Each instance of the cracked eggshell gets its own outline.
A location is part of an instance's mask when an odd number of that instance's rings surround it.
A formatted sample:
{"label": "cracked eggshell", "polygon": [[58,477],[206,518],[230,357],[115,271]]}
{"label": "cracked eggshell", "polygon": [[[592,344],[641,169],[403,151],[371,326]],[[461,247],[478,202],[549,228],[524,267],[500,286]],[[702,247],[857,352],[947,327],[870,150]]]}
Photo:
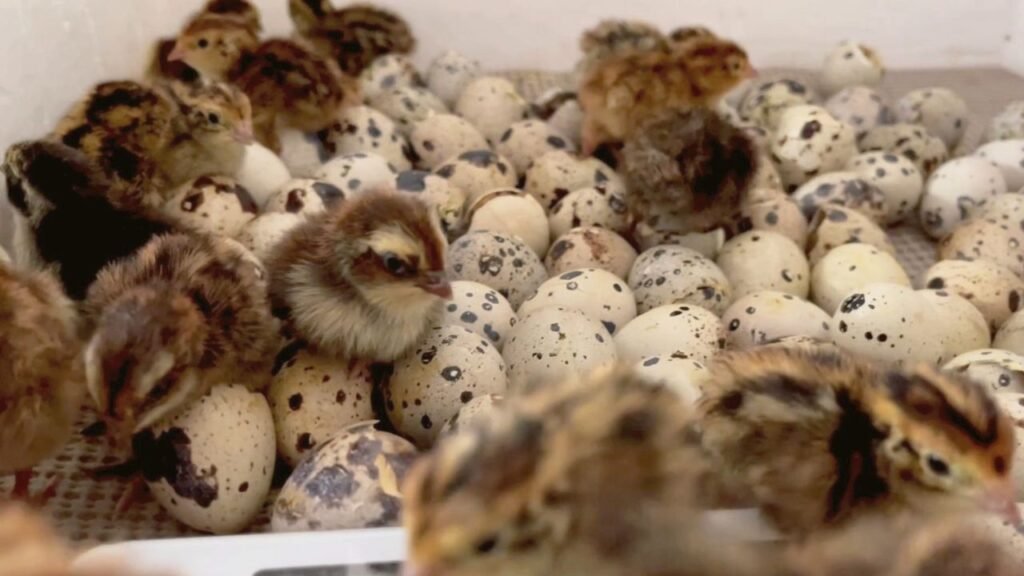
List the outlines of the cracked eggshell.
{"label": "cracked eggshell", "polygon": [[997,264],[983,260],[970,261],[946,260],[937,263],[926,272],[923,283],[927,289],[943,290],[960,295],[971,303],[982,313],[990,330],[994,332],[1008,320],[1010,316],[1019,310],[1024,299],[1024,281],[1009,270]]}
{"label": "cracked eggshell", "polygon": [[141,471],[155,499],[177,520],[197,531],[218,534],[237,534],[249,527],[262,510],[270,490],[274,471],[276,452],[273,417],[265,397],[240,385],[220,385],[214,387],[206,396],[193,403],[181,414],[139,435],[136,440]]}
{"label": "cracked eggshell", "polygon": [[725,328],[726,342],[727,348],[741,350],[751,348],[777,341],[783,338],[801,336],[820,340],[829,338],[831,317],[815,305],[790,294],[768,291],[750,294],[734,302],[721,318]]}
{"label": "cracked eggshell", "polygon": [[461,189],[451,184],[448,180],[431,173],[417,170],[410,170],[398,174],[395,183],[395,187],[398,192],[415,196],[429,205],[434,207],[437,212],[443,229],[450,238],[462,232],[465,226],[466,195]]}
{"label": "cracked eggshell", "polygon": [[822,309],[832,315],[846,296],[871,284],[884,283],[912,287],[911,280],[902,266],[893,255],[869,244],[854,243],[839,246],[830,251],[813,267],[811,285],[812,300]]}
{"label": "cracked eggshell", "polygon": [[419,166],[428,170],[434,170],[452,158],[471,151],[489,149],[489,144],[482,134],[466,120],[451,114],[435,114],[415,124],[410,135],[410,141],[418,159]]}
{"label": "cracked eggshell", "polygon": [[452,283],[453,298],[446,306],[441,324],[461,326],[489,340],[494,347],[501,352],[508,334],[518,322],[518,316],[509,301],[496,291],[482,284],[466,281],[456,281]]}
{"label": "cracked eggshell", "polygon": [[975,155],[993,162],[1002,172],[1009,191],[1016,191],[1024,187],[1024,139],[1013,139],[993,142],[984,145],[976,150]]}
{"label": "cracked eggshell", "polygon": [[706,365],[693,359],[683,358],[670,355],[648,357],[635,365],[633,369],[635,374],[643,381],[655,386],[663,386],[675,393],[689,407],[695,410],[707,387],[712,385],[710,371]]}
{"label": "cracked eggshell", "polygon": [[451,107],[455,105],[459,97],[467,86],[481,74],[481,67],[479,62],[453,50],[449,50],[442,53],[431,62],[427,72],[427,85],[431,92],[437,95],[447,106]]}
{"label": "cracked eggshell", "polygon": [[629,275],[629,284],[635,296],[639,313],[645,313],[662,306],[680,303],[704,307],[720,317],[733,301],[732,285],[724,272],[711,260],[691,249],[674,245],[665,245],[650,249],[637,258]]}
{"label": "cracked eggshell", "polygon": [[912,91],[901,98],[897,104],[897,114],[904,123],[922,125],[931,134],[941,139],[949,150],[956,150],[967,130],[970,112],[966,103],[961,97],[951,90],[939,87],[930,87]]}
{"label": "cracked eggshell", "polygon": [[851,86],[843,89],[836,93],[826,102],[825,107],[836,119],[845,123],[854,128],[858,139],[862,137],[866,132],[878,126],[896,123],[896,113],[882,95],[874,89],[863,86]]}
{"label": "cracked eggshell", "polygon": [[270,212],[261,215],[248,223],[242,230],[237,238],[240,243],[254,254],[259,260],[264,261],[269,257],[272,251],[288,234],[294,228],[305,222],[305,217],[296,214],[276,212]]}
{"label": "cracked eggshell", "polygon": [[985,143],[1002,140],[1007,140],[1020,139],[1024,138],[1024,100],[1017,100],[1009,104],[998,114],[992,119],[985,134]]}
{"label": "cracked eggshell", "polygon": [[294,177],[281,159],[275,153],[258,143],[246,145],[241,166],[233,176],[234,180],[247,190],[258,206],[264,205],[271,196]]}
{"label": "cracked eggshell", "polygon": [[784,292],[806,299],[810,289],[810,269],[808,261],[800,247],[784,236],[771,232],[755,231],[743,234],[728,241],[720,252],[717,263],[732,285],[734,298],[741,298],[751,293],[769,290]]}
{"label": "cracked eggshell", "polygon": [[504,357],[508,367],[509,389],[513,394],[520,394],[556,384],[571,376],[584,376],[593,372],[610,368],[616,364],[617,356],[615,341],[599,320],[591,318],[578,310],[555,307],[545,307],[523,317],[511,333],[504,350]]}
{"label": "cracked eggshell", "polygon": [[961,374],[980,384],[985,385],[993,394],[1024,394],[1024,356],[1009,351],[982,347],[958,356],[944,366],[944,370]]}
{"label": "cracked eggshell", "polygon": [[383,93],[403,86],[419,86],[423,84],[422,79],[411,59],[405,55],[395,54],[389,54],[377,58],[361,74],[359,78],[362,95],[368,102]]}
{"label": "cracked eggshell", "polygon": [[1019,227],[1006,224],[995,218],[986,216],[973,219],[959,227],[939,244],[939,260],[987,260],[1008,269],[1019,277],[1024,277],[1024,253],[1021,249],[1024,237]]}
{"label": "cracked eggshell", "polygon": [[811,104],[817,102],[817,97],[807,85],[791,79],[782,79],[763,83],[749,90],[744,97],[738,109],[739,113],[743,119],[754,123],[769,132],[773,132],[781,121],[782,117],[787,110],[793,107]]}
{"label": "cracked eggshell", "polygon": [[878,126],[868,131],[860,140],[860,147],[862,152],[868,152],[879,151],[893,153],[904,156],[913,161],[922,174],[926,178],[949,158],[949,152],[944,142],[939,138],[929,134],[924,127],[914,124],[899,123],[899,124]]}
{"label": "cracked eggshell", "polygon": [[819,175],[842,169],[857,152],[854,129],[837,120],[822,107],[805,105],[788,108],[782,115],[772,140],[772,159],[787,189],[792,190]]}
{"label": "cracked eggshell", "polygon": [[455,112],[476,126],[489,142],[496,144],[507,129],[517,122],[529,118],[530,110],[529,104],[517,91],[514,85],[507,79],[488,76],[473,79],[463,90],[455,106]]}
{"label": "cracked eggshell", "polygon": [[583,159],[564,151],[554,151],[539,157],[525,173],[523,189],[537,198],[546,210],[551,210],[556,204],[575,190],[593,187],[623,196],[626,190],[624,182],[616,172],[604,163],[594,158]]}
{"label": "cracked eggshell", "polygon": [[182,226],[194,231],[230,237],[236,237],[247,224],[256,218],[259,213],[259,205],[247,189],[231,178],[219,176],[202,176],[186,183],[174,190],[162,209],[163,213]]}
{"label": "cracked eggshell", "polygon": [[448,267],[451,279],[475,281],[491,287],[507,298],[514,308],[518,308],[547,278],[546,270],[536,253],[519,238],[495,233],[479,231],[467,233],[449,246]]}
{"label": "cracked eggshell", "polygon": [[482,149],[465,152],[456,157],[451,158],[435,170],[435,174],[449,181],[451,185],[462,190],[467,196],[467,202],[470,206],[490,191],[500,189],[516,188],[518,181],[518,175],[507,160],[487,149]]}
{"label": "cracked eggshell", "polygon": [[550,152],[562,150],[572,153],[576,153],[576,145],[564,135],[558,132],[543,120],[530,119],[514,123],[506,130],[494,144],[495,151],[509,160],[518,174],[524,174],[536,159]]}
{"label": "cracked eggshell", "polygon": [[884,214],[881,223],[885,225],[896,225],[915,212],[921,200],[925,185],[923,177],[914,163],[904,156],[881,152],[869,152],[853,157],[847,169],[857,174],[863,180],[881,191],[884,199]]}
{"label": "cracked eggshell", "polygon": [[307,133],[291,128],[283,128],[278,130],[278,135],[280,142],[280,158],[290,175],[296,178],[307,178],[316,173],[319,169],[330,157],[316,133]]}
{"label": "cracked eggshell", "polygon": [[963,157],[947,162],[934,172],[927,182],[925,193],[920,206],[920,221],[925,232],[934,239],[941,239],[949,235],[961,224],[978,214],[993,197],[1007,193],[1007,185],[1001,170],[993,163],[981,157]]}
{"label": "cracked eggshell", "polygon": [[336,121],[321,134],[321,138],[328,153],[333,157],[357,154],[374,154],[382,157],[398,170],[406,170],[411,168],[412,151],[405,137],[399,130],[394,121],[383,113],[368,106],[357,106],[344,109],[338,116]]}
{"label": "cracked eggshell", "polygon": [[994,339],[993,347],[1024,355],[1024,311],[1019,311],[1010,316],[1005,323],[1001,326]]}
{"label": "cracked eggshell", "polygon": [[290,181],[271,197],[264,207],[264,211],[270,213],[286,213],[305,216],[319,214],[325,211],[328,206],[332,206],[345,200],[345,194],[340,188],[328,182],[312,179],[296,179]]}
{"label": "cracked eggshell", "polygon": [[630,214],[624,195],[617,191],[590,187],[574,191],[560,201],[551,209],[548,219],[551,235],[557,238],[576,228],[600,227],[609,229],[621,234],[627,233],[630,227]]}
{"label": "cracked eggshell", "polygon": [[615,338],[619,359],[626,364],[636,363],[653,356],[669,355],[694,360],[706,365],[725,347],[724,325],[712,312],[700,307],[683,304],[674,304],[657,308],[641,315],[623,328]]}
{"label": "cracked eggshell", "polygon": [[420,448],[429,449],[437,439],[444,424],[476,396],[491,394],[504,394],[508,387],[505,364],[500,353],[483,337],[461,326],[447,325],[431,329],[416,349],[395,363],[393,372],[384,388],[385,403],[389,419],[399,433],[410,439]]}
{"label": "cracked eggshell", "polygon": [[808,221],[800,208],[793,199],[779,189],[752,189],[743,205],[729,221],[726,228],[727,236],[733,237],[746,232],[758,230],[778,233],[788,238],[802,248],[806,245],[808,234]]}
{"label": "cracked eggshell", "polygon": [[505,400],[503,396],[497,395],[478,396],[461,408],[458,413],[445,423],[441,431],[441,438],[454,435],[464,430],[471,429],[489,421],[494,414],[503,407]]}
{"label": "cracked eggshell", "polygon": [[371,107],[383,113],[393,120],[401,133],[407,137],[411,134],[415,125],[433,115],[450,113],[448,107],[435,95],[424,88],[413,86],[403,86],[380,94],[370,100]]}
{"label": "cracked eggshell", "polygon": [[374,423],[361,423],[338,431],[306,459],[299,464],[283,487],[273,506],[271,528],[274,533],[346,530],[391,527],[400,524],[401,500],[400,487],[406,473],[418,456],[416,448],[405,439],[374,429]]}
{"label": "cracked eggshell", "polygon": [[847,296],[836,311],[831,322],[831,337],[837,345],[849,352],[879,361],[901,365],[913,365],[916,361],[938,365],[942,364],[946,354],[945,342],[935,336],[945,329],[938,321],[935,306],[910,287],[891,284],[872,284]]}
{"label": "cracked eggshell", "polygon": [[582,269],[568,272],[550,279],[540,286],[535,294],[522,305],[518,311],[520,316],[526,317],[543,308],[556,307],[583,312],[590,318],[600,321],[609,333],[614,336],[618,330],[637,316],[637,305],[632,291],[622,279],[611,273],[600,269]]}
{"label": "cracked eggshell", "polygon": [[623,237],[608,229],[591,227],[574,229],[554,241],[545,259],[545,265],[549,274],[555,276],[574,270],[585,268],[598,268],[606,270],[623,279],[627,278],[637,256],[637,252]]}
{"label": "cracked eggshell", "polygon": [[885,67],[877,51],[863,44],[846,40],[833,48],[825,58],[820,77],[821,85],[825,92],[831,94],[846,88],[859,86],[872,87],[880,84],[885,74]]}
{"label": "cracked eggshell", "polygon": [[943,328],[937,337],[943,342],[946,351],[943,362],[967,351],[990,347],[991,343],[991,332],[981,312],[964,298],[952,292],[941,290],[921,290],[920,294],[933,305],[936,315],[934,321]]}
{"label": "cracked eggshell", "polygon": [[880,226],[858,211],[837,205],[828,205],[818,212],[811,224],[811,231],[808,242],[808,253],[810,265],[814,266],[833,249],[846,244],[860,243],[868,244],[888,253],[895,255],[895,249],[884,230]]}
{"label": "cracked eggshell", "polygon": [[369,153],[356,153],[337,157],[328,162],[316,175],[315,179],[332,185],[342,191],[343,196],[348,198],[381,188],[392,188],[397,174],[396,168],[381,156]]}
{"label": "cracked eggshell", "polygon": [[886,199],[881,190],[865,181],[855,172],[832,172],[814,178],[801,186],[791,197],[800,206],[805,216],[809,219],[813,218],[820,208],[827,204],[835,204],[857,210],[876,222],[884,222],[886,215]]}
{"label": "cracked eggshell", "polygon": [[491,190],[480,197],[469,207],[469,231],[489,231],[520,238],[540,257],[546,256],[551,240],[551,234],[544,209],[534,197],[515,188]]}

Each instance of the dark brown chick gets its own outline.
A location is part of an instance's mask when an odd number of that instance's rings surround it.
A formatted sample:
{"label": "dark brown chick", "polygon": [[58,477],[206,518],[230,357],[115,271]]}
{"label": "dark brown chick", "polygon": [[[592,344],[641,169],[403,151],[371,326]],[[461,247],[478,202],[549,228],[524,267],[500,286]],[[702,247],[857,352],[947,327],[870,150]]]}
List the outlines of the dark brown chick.
{"label": "dark brown chick", "polygon": [[379,361],[393,361],[414,347],[439,317],[443,301],[451,297],[451,288],[445,273],[447,243],[435,212],[417,198],[379,190],[346,201],[295,229],[278,246],[268,261],[271,282],[270,293],[274,309],[280,317],[287,318],[296,335],[323,353],[331,356]]}
{"label": "dark brown chick", "polygon": [[584,155],[592,154],[601,144],[624,141],[647,118],[662,110],[676,108],[711,107],[725,94],[754,73],[744,50],[731,41],[710,37],[649,50],[633,51],[603,60],[584,76],[579,96],[585,117],[582,141]]}
{"label": "dark brown chick", "polygon": [[362,3],[352,4],[336,11],[328,0],[289,0],[289,10],[299,36],[309,42],[319,54],[333,59],[344,73],[357,77],[378,58],[388,54],[410,54],[415,50],[416,41],[409,24],[397,14],[378,6]]}
{"label": "dark brown chick", "polygon": [[240,383],[259,390],[269,383],[273,359],[279,348],[279,326],[271,314],[262,271],[247,252],[232,240],[182,235],[167,235],[153,240],[132,257],[113,264],[100,273],[83,306],[88,341],[84,356],[88,389],[115,445],[126,447],[131,436],[179,412],[218,383]]}
{"label": "dark brown chick", "polygon": [[887,371],[833,351],[774,347],[723,356],[712,368],[712,382],[701,404],[702,444],[723,476],[742,479],[763,511],[785,532],[807,533],[824,526],[836,525],[867,511],[967,509],[990,509],[1016,519],[1017,511],[1011,476],[1014,448],[1013,424],[981,386],[923,366],[910,371]]}
{"label": "dark brown chick", "polygon": [[627,181],[628,201],[632,210],[641,218],[658,231],[683,234],[708,231],[721,227],[741,206],[758,170],[759,157],[755,143],[742,131],[734,127],[710,110],[699,108],[690,110],[670,109],[653,115],[626,141],[620,167]]}

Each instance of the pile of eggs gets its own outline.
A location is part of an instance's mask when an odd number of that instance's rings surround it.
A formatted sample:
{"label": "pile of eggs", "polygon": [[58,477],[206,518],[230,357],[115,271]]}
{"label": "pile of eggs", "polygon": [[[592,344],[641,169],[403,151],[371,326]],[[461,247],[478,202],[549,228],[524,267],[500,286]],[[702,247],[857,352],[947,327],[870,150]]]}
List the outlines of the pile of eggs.
{"label": "pile of eggs", "polygon": [[[221,533],[243,531],[254,519],[270,495],[275,459],[293,470],[272,507],[274,531],[392,526],[399,520],[401,479],[418,452],[497,409],[505,398],[619,363],[631,365],[651,384],[669,386],[686,403],[696,404],[709,377],[708,365],[720,352],[766,345],[832,346],[894,365],[924,362],[967,374],[994,390],[1019,419],[1024,401],[1024,194],[1024,103],[1013,104],[993,121],[987,145],[951,160],[963,139],[969,110],[956,94],[940,87],[913,91],[893,105],[875,89],[884,75],[878,56],[867,47],[845,42],[828,56],[820,83],[826,99],[801,82],[780,79],[749,88],[719,107],[724,117],[756,138],[766,161],[745,203],[723,230],[692,236],[665,236],[630,217],[627,185],[611,166],[576,154],[581,111],[571,98],[546,121],[507,79],[482,74],[479,64],[452,51],[439,56],[422,77],[403,56],[380,58],[361,78],[367,104],[344,111],[324,135],[285,134],[280,158],[255,145],[237,178],[202,178],[182,186],[164,208],[168,214],[199,230],[235,237],[259,259],[304,219],[372,189],[389,188],[420,198],[437,213],[450,240],[448,267],[454,294],[438,324],[408,356],[387,367],[322,357],[295,346],[280,353],[267,395],[228,385],[154,432],[152,442],[185,463],[146,475],[157,498],[175,517],[195,529]],[[887,228],[916,222],[938,245],[940,261],[921,278],[911,278],[897,258]],[[204,483],[204,472],[215,465],[223,484]],[[182,429],[192,444],[181,450]]]}

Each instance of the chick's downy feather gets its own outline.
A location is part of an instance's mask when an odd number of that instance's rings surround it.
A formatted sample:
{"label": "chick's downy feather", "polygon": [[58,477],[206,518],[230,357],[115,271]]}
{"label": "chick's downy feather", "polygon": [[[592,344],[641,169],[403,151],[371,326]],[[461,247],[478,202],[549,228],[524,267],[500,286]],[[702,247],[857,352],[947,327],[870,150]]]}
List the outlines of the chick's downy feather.
{"label": "chick's downy feather", "polygon": [[300,36],[311,44],[319,54],[333,59],[345,74],[357,76],[376,59],[387,54],[411,54],[415,48],[415,38],[408,23],[397,14],[378,6],[362,3],[350,4],[341,9],[334,9],[327,0],[289,0],[289,12]]}

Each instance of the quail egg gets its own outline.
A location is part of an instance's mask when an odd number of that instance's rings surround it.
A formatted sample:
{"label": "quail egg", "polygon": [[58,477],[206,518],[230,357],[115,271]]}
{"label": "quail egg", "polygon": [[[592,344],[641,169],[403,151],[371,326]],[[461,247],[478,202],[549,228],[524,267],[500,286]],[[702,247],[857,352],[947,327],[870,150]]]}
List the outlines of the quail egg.
{"label": "quail egg", "polygon": [[475,281],[493,288],[507,298],[514,308],[518,308],[547,278],[546,270],[536,253],[519,238],[488,232],[479,231],[469,233],[454,242],[449,249],[448,262],[449,271],[453,279]]}
{"label": "quail egg", "polygon": [[989,347],[992,341],[990,329],[984,317],[978,309],[965,299],[954,293],[943,290],[923,290],[918,293],[933,306],[933,324],[943,327],[937,336],[945,348],[944,361],[969,351]]}
{"label": "quail egg", "polygon": [[885,69],[880,57],[875,50],[867,46],[856,42],[847,41],[839,44],[827,55],[822,70],[820,79],[823,89],[830,94],[845,88],[860,86],[871,87],[879,85],[885,74]]}
{"label": "quail egg", "polygon": [[452,282],[453,299],[446,305],[442,323],[461,326],[489,340],[494,347],[501,351],[508,334],[518,321],[516,312],[506,298],[494,290],[482,284],[468,281]]}
{"label": "quail egg", "polygon": [[488,421],[504,404],[504,397],[499,395],[487,395],[476,397],[460,409],[458,413],[445,424],[441,432],[441,437],[457,434],[463,430],[470,429]]}
{"label": "quail egg", "polygon": [[525,120],[511,125],[500,137],[494,145],[496,153],[508,158],[518,174],[524,174],[536,159],[550,152],[561,150],[575,153],[576,145],[564,135],[554,130],[550,125],[540,120]]}
{"label": "quail egg", "polygon": [[436,114],[416,123],[410,135],[411,144],[418,158],[418,163],[423,169],[434,170],[453,157],[476,150],[486,150],[489,146],[485,138],[474,126],[464,119],[450,114]]}
{"label": "quail egg", "polygon": [[711,385],[711,371],[703,364],[695,360],[671,355],[647,357],[634,366],[634,372],[644,381],[657,386],[663,386],[675,393],[691,408],[696,409],[699,401],[703,395],[705,388]]}
{"label": "quail egg", "polygon": [[444,231],[451,237],[463,231],[466,201],[466,196],[462,190],[454,186],[447,180],[437,175],[422,171],[410,170],[398,174],[395,183],[395,187],[398,192],[416,196],[429,205],[434,207],[437,212]]}
{"label": "quail egg", "polygon": [[931,134],[941,139],[949,150],[955,150],[962,140],[967,128],[969,112],[966,102],[954,92],[946,88],[932,87],[912,91],[899,100],[897,107],[897,114],[904,123],[922,125]]}
{"label": "quail egg", "polygon": [[990,142],[1002,140],[1011,140],[1024,138],[1024,100],[1017,100],[1009,104],[998,114],[991,121],[985,135],[985,141]]}
{"label": "quail egg", "polygon": [[367,106],[345,108],[338,116],[337,121],[321,134],[325,148],[332,157],[362,153],[379,155],[399,170],[406,170],[412,168],[411,159],[412,153],[408,143],[394,122],[382,112]]}
{"label": "quail egg", "polygon": [[720,316],[732,302],[732,286],[725,274],[714,262],[694,250],[674,245],[666,245],[649,249],[637,258],[629,275],[630,287],[635,294],[638,310],[642,314],[662,306],[679,303],[703,307]]}
{"label": "quail egg", "polygon": [[515,87],[510,81],[503,78],[485,76],[472,80],[462,92],[455,106],[456,113],[471,122],[493,144],[497,144],[504,133],[514,124],[529,117],[529,104],[517,91]]}
{"label": "quail egg", "polygon": [[995,394],[1024,394],[1024,356],[1009,351],[996,349],[976,349],[956,357],[945,366],[943,370],[961,373],[973,380],[988,387]]}
{"label": "quail egg", "polygon": [[792,198],[801,208],[808,219],[812,218],[824,204],[836,204],[857,210],[878,223],[886,218],[886,198],[882,191],[862,178],[855,172],[832,172],[814,178],[797,189]]}
{"label": "quail egg", "polygon": [[876,90],[863,86],[854,86],[843,89],[834,95],[826,102],[825,107],[835,118],[853,127],[859,140],[866,132],[880,125],[892,124],[896,122],[895,112],[882,96]]}
{"label": "quail egg", "polygon": [[903,221],[916,210],[921,200],[925,185],[923,177],[914,163],[904,156],[882,152],[870,152],[853,157],[847,169],[857,174],[864,181],[880,190],[884,198],[884,215],[880,223],[886,225],[894,225]]}
{"label": "quail egg", "polygon": [[598,268],[606,270],[623,279],[627,278],[637,256],[637,251],[622,237],[607,228],[576,228],[554,241],[544,261],[549,274],[555,276],[574,270],[584,268]]}
{"label": "quail egg", "polygon": [[297,179],[289,182],[273,195],[264,207],[265,212],[288,213],[298,215],[312,215],[324,212],[328,207],[344,201],[346,195],[340,188],[328,182],[311,179]]}
{"label": "quail egg", "polygon": [[581,106],[577,100],[573,99],[562,104],[547,120],[548,124],[557,132],[564,135],[578,147],[580,146],[582,130],[584,122],[584,113]]}
{"label": "quail egg", "polygon": [[369,153],[355,153],[337,157],[328,162],[316,175],[316,179],[331,185],[340,190],[345,197],[350,197],[381,188],[393,188],[397,173],[396,168],[384,158],[378,155]]}
{"label": "quail egg", "polygon": [[785,79],[763,83],[748,92],[739,107],[739,113],[745,119],[753,122],[764,129],[770,132],[774,131],[779,124],[785,112],[790,108],[815,103],[818,97],[804,84],[795,80]]}
{"label": "quail egg", "polygon": [[377,97],[382,93],[406,86],[419,86],[423,84],[422,78],[411,60],[406,56],[398,54],[389,54],[380,57],[373,61],[362,73],[359,78],[362,96],[368,101]]}
{"label": "quail egg", "polygon": [[921,362],[939,365],[944,361],[946,354],[946,344],[935,334],[941,334],[944,328],[938,320],[935,306],[911,288],[893,284],[872,284],[847,296],[836,311],[831,322],[832,338],[840,347],[850,352],[883,362],[905,365]]}
{"label": "quail egg", "polygon": [[231,178],[216,176],[202,176],[184,184],[173,191],[162,210],[166,215],[181,225],[195,231],[233,237],[237,236],[247,224],[254,220],[259,213],[259,207],[249,191]]}
{"label": "quail egg", "polygon": [[258,207],[266,204],[267,200],[293,177],[288,168],[276,154],[258,143],[246,146],[241,165],[233,176],[234,180],[249,192]]}
{"label": "quail egg", "polygon": [[967,261],[955,260],[945,260],[934,265],[925,273],[924,284],[929,289],[944,290],[960,295],[972,303],[984,316],[992,332],[999,329],[1011,315],[1020,310],[1024,297],[1024,280],[1009,270],[995,263],[984,260]]}
{"label": "quail egg", "polygon": [[633,364],[653,356],[668,355],[694,360],[706,365],[725,347],[725,338],[722,322],[712,312],[700,307],[683,304],[675,304],[657,308],[640,316],[628,324],[616,335],[615,340],[619,359],[626,364]]}
{"label": "quail egg", "polygon": [[817,339],[828,339],[830,334],[830,325],[831,317],[815,305],[789,294],[769,291],[751,293],[733,303],[722,317],[722,322],[725,327],[726,346],[732,349],[746,349],[766,344],[786,337],[805,336]]}
{"label": "quail egg", "polygon": [[304,217],[292,213],[270,212],[261,215],[248,223],[238,235],[237,240],[257,257],[260,261],[266,261],[274,249],[288,234],[291,230],[305,222]]}
{"label": "quail egg", "polygon": [[536,197],[547,210],[551,210],[557,203],[576,190],[592,187],[621,195],[625,195],[625,184],[615,171],[597,159],[581,159],[565,151],[555,151],[538,158],[525,174],[523,189]]}
{"label": "quail egg", "polygon": [[862,152],[882,151],[904,156],[915,163],[922,175],[926,178],[949,158],[949,150],[941,139],[930,134],[920,125],[902,123],[898,124],[878,126],[868,131],[860,140],[860,147]]}
{"label": "quail egg", "polygon": [[385,114],[394,121],[399,131],[407,137],[411,134],[414,126],[418,123],[435,114],[445,114],[449,112],[448,107],[435,95],[423,88],[412,86],[405,86],[384,92],[371,99],[370,104],[373,108]]}
{"label": "quail egg", "polygon": [[557,203],[551,210],[549,217],[549,223],[552,236],[559,237],[575,228],[588,227],[598,227],[607,228],[621,234],[628,232],[630,225],[629,210],[624,196],[617,191],[590,187],[574,191]]}
{"label": "quail egg", "polygon": [[779,189],[752,189],[739,211],[730,220],[726,228],[729,238],[747,232],[757,230],[768,231],[778,233],[788,238],[801,247],[806,245],[808,234],[808,221],[797,203]]}
{"label": "quail egg", "polygon": [[1020,277],[1024,277],[1024,253],[1021,249],[1024,238],[1018,225],[1013,223],[1013,228],[994,217],[978,217],[962,225],[939,244],[939,258],[943,260],[986,260],[1006,268]]}
{"label": "quail egg", "polygon": [[427,85],[430,91],[437,95],[447,106],[451,107],[455,105],[459,97],[467,86],[480,75],[481,67],[479,62],[452,50],[444,52],[432,61],[427,71]]}
{"label": "quail egg", "polygon": [[611,273],[600,269],[582,269],[568,272],[550,279],[540,286],[535,294],[520,307],[519,314],[525,318],[540,309],[553,306],[582,312],[592,319],[599,320],[611,335],[615,335],[617,331],[637,316],[637,306],[633,292],[622,279]]}
{"label": "quail egg", "polygon": [[928,180],[925,193],[920,206],[920,218],[923,229],[933,238],[941,239],[947,236],[961,224],[975,216],[994,196],[1007,193],[1006,182],[1001,170],[988,160],[978,157],[964,157],[947,162],[934,172]]}
{"label": "quail egg", "polygon": [[811,224],[811,232],[808,243],[808,256],[810,264],[814,266],[833,249],[846,244],[861,243],[870,245],[883,251],[895,255],[896,251],[885,231],[869,218],[856,210],[837,205],[828,205],[818,212]]}
{"label": "quail egg", "polygon": [[456,157],[451,158],[435,170],[435,174],[448,180],[450,184],[462,190],[467,196],[467,203],[471,206],[486,193],[496,189],[509,188],[515,188],[518,182],[518,176],[508,161],[487,149],[465,152]]}
{"label": "quail egg", "polygon": [[823,107],[805,105],[788,108],[782,115],[772,141],[772,158],[787,189],[792,190],[819,175],[842,169],[857,152],[854,130],[830,115]]}
{"label": "quail egg", "polygon": [[517,189],[495,189],[480,196],[469,208],[469,231],[489,231],[519,237],[540,257],[546,255],[550,245],[551,235],[544,209],[534,197]]}
{"label": "quail egg", "polygon": [[975,155],[993,162],[1002,172],[1009,191],[1016,191],[1024,187],[1024,139],[1014,139],[1010,140],[1003,140],[989,143],[976,150]]}
{"label": "quail egg", "polygon": [[[1010,224],[1014,222],[1020,222],[1024,215],[1024,193],[1017,192],[997,195],[993,197],[984,205],[979,213],[981,217],[991,218],[1006,224]],[[1024,231],[1024,224],[1020,227]]]}
{"label": "quail egg", "polygon": [[997,332],[993,343],[993,347],[1024,355],[1024,310],[1017,312],[1010,316]]}
{"label": "quail egg", "polygon": [[822,309],[832,315],[846,296],[871,284],[882,283],[911,287],[911,280],[905,270],[892,254],[869,244],[853,243],[839,246],[826,253],[824,257],[814,265],[812,272],[811,289],[813,301]]}
{"label": "quail egg", "polygon": [[280,143],[280,158],[290,175],[299,178],[308,178],[315,174],[319,169],[330,157],[316,133],[306,133],[299,130],[288,128],[283,128],[278,131]]}
{"label": "quail egg", "polygon": [[737,236],[726,243],[718,257],[717,263],[732,285],[734,297],[738,299],[755,292],[773,290],[792,294],[800,298],[807,298],[810,290],[810,267],[802,250],[788,238],[774,232],[754,231]]}

